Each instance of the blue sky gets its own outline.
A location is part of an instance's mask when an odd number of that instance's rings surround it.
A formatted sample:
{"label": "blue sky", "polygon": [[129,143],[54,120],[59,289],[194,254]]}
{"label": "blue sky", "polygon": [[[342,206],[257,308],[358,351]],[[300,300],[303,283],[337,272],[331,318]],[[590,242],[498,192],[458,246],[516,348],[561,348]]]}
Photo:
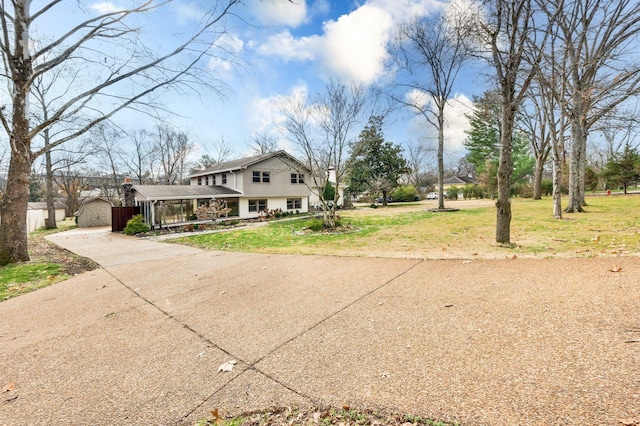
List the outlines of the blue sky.
{"label": "blue sky", "polygon": [[[246,154],[253,133],[271,133],[282,141],[281,148],[290,148],[275,126],[279,119],[279,105],[289,97],[301,94],[312,96],[323,90],[329,78],[369,86],[382,84],[385,80],[396,78],[384,65],[389,56],[388,45],[397,26],[416,16],[425,16],[446,6],[446,2],[430,0],[294,0],[293,4],[286,0],[248,0],[236,11],[242,19],[229,20],[226,34],[217,43],[242,60],[242,65],[221,57],[208,62],[210,72],[229,86],[224,100],[204,90],[200,96],[169,95],[163,97],[164,105],[179,115],[167,119],[189,134],[198,147],[196,156],[211,149],[223,137],[238,157]],[[163,14],[155,13],[144,17],[145,33],[153,45],[164,46],[175,34],[186,33],[196,26],[209,0],[180,1],[176,1]],[[480,93],[479,79],[468,73],[461,77],[447,116],[448,127],[446,134],[450,163],[461,155],[467,122],[463,114],[469,111],[471,95]],[[424,119],[412,119],[412,114],[408,111],[393,118],[393,123],[386,131],[387,139],[404,145],[422,140],[433,143],[433,130],[424,124]],[[128,131],[141,126],[152,127],[152,122],[125,111],[115,118]],[[89,10],[104,11],[130,4],[125,0],[107,1],[85,3]]]}

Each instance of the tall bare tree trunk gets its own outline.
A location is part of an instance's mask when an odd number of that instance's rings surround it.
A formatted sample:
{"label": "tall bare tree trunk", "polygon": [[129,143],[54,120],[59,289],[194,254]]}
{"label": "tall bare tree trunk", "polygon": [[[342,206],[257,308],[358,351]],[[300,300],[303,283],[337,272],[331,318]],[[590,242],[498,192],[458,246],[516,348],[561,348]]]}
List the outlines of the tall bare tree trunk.
{"label": "tall bare tree trunk", "polygon": [[586,125],[583,112],[581,95],[577,95],[574,99],[573,109],[574,115],[571,119],[571,142],[570,146],[571,152],[569,164],[569,189],[568,202],[565,212],[572,213],[583,212],[584,198],[584,168],[586,148]]}
{"label": "tall bare tree trunk", "polygon": [[45,180],[46,190],[46,197],[48,216],[46,222],[46,229],[53,229],[57,228],[55,210],[55,201],[53,185],[53,174],[51,156],[50,150],[45,153],[45,162],[46,176]]}
{"label": "tall bare tree trunk", "polygon": [[502,107],[502,112],[500,156],[497,177],[497,192],[498,198],[496,204],[497,209],[496,232],[496,242],[504,244],[510,244],[510,224],[512,216],[511,209],[511,183],[513,170],[512,155],[512,140],[514,120],[514,114],[511,113],[512,110],[513,100],[504,95],[511,93],[507,90],[503,92]]}
{"label": "tall bare tree trunk", "polygon": [[443,159],[444,151],[444,102],[439,107],[438,118],[438,149],[437,153],[438,169],[438,209],[444,210],[444,188],[443,184],[444,178],[444,163]]}
{"label": "tall bare tree trunk", "polygon": [[543,178],[544,165],[546,161],[546,157],[543,152],[539,152],[535,159],[536,163],[535,166],[533,186],[533,200],[540,200],[542,197],[542,176]]}
{"label": "tall bare tree trunk", "polygon": [[9,140],[12,153],[7,178],[7,186],[0,210],[2,217],[0,225],[0,266],[12,262],[25,261],[29,260],[27,244],[27,213],[29,194],[30,173],[33,161],[31,151],[31,139],[29,134],[28,103],[30,80],[33,74],[31,57],[29,51],[29,35],[28,2],[14,2],[16,21],[23,23],[22,31],[16,31],[14,35],[14,51],[18,52],[10,65],[12,70],[4,70],[12,73],[12,102],[13,106],[12,123],[13,130]]}

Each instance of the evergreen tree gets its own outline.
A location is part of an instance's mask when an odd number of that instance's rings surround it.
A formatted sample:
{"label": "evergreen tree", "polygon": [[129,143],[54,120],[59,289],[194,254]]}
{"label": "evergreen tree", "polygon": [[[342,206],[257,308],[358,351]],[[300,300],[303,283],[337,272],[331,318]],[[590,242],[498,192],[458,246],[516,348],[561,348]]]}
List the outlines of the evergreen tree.
{"label": "evergreen tree", "polygon": [[387,202],[387,195],[398,186],[398,179],[402,174],[407,172],[408,166],[407,162],[402,155],[402,147],[384,140],[384,136],[382,131],[383,117],[379,116],[371,116],[367,125],[360,134],[357,141],[352,146],[352,153],[350,158],[348,175],[349,181],[349,190],[352,194],[367,191],[374,195],[382,194],[384,206]]}
{"label": "evergreen tree", "polygon": [[622,185],[626,195],[628,186],[636,182],[640,179],[640,154],[636,148],[632,148],[627,142],[622,153],[615,153],[605,164],[602,173],[603,177],[610,185]]}
{"label": "evergreen tree", "polygon": [[[464,144],[468,152],[466,156],[467,161],[474,166],[480,181],[486,188],[492,198],[497,188],[497,174],[499,158],[501,124],[500,120],[501,114],[499,93],[487,91],[480,97],[474,98],[475,111],[469,117],[471,129],[466,132],[468,136]],[[512,159],[513,165],[512,184],[525,182],[532,173],[535,165],[535,160],[530,154],[530,144],[525,133],[515,131],[513,135],[512,142]]]}

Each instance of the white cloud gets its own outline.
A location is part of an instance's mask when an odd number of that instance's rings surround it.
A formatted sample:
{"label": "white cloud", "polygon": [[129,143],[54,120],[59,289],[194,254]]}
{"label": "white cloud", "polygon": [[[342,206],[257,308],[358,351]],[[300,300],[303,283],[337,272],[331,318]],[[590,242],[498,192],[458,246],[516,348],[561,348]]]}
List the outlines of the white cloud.
{"label": "white cloud", "polygon": [[121,7],[117,7],[114,3],[108,2],[99,2],[91,4],[90,8],[96,11],[101,14],[116,12],[124,9]]}
{"label": "white cloud", "polygon": [[293,2],[277,0],[265,0],[263,1],[256,1],[253,10],[254,15],[265,25],[282,25],[292,27],[297,27],[308,21],[306,0],[296,0]]}
{"label": "white cloud", "polygon": [[263,98],[253,98],[251,109],[252,112],[251,127],[258,133],[270,132],[274,134],[278,133],[278,129],[283,123],[285,119],[282,110],[287,108],[287,106],[301,102],[303,103],[308,97],[308,86],[304,83],[299,83],[290,90],[289,94],[283,95],[279,95]]}
{"label": "white cloud", "polygon": [[[449,99],[445,108],[445,126],[444,130],[445,142],[445,151],[451,155],[460,155],[465,149],[464,142],[467,137],[466,131],[470,129],[469,119],[464,115],[471,111],[473,104],[469,98],[462,94],[456,94],[453,98]],[[421,115],[417,115],[411,120],[410,127],[410,133],[417,139],[422,139],[426,141],[427,145],[435,149],[437,146],[437,133],[435,128]],[[422,108],[436,108],[430,95],[424,92],[414,90],[406,94],[407,102],[410,102]]]}
{"label": "white cloud", "polygon": [[369,84],[382,75],[384,68],[384,61],[388,56],[386,45],[389,40],[393,22],[389,15],[383,10],[376,7],[365,5],[348,15],[344,15],[336,21],[329,21],[324,25],[325,35],[325,48],[322,52],[324,66],[336,73],[344,79],[359,83]]}
{"label": "white cloud", "polygon": [[291,60],[302,60],[300,61],[312,60],[316,58],[316,52],[320,50],[319,46],[323,41],[317,36],[294,38],[288,30],[286,30],[269,37],[266,43],[262,45],[258,48],[258,53],[269,56],[276,56],[288,61]]}
{"label": "white cloud", "polygon": [[[396,26],[414,17],[427,15],[443,7],[444,3],[436,0],[370,0],[350,13],[343,15],[336,20],[329,20],[324,23],[322,34],[295,38],[289,31],[281,32],[271,37],[259,47],[258,52],[264,55],[277,56],[287,60],[311,61],[317,60],[321,69],[348,82],[371,84],[383,75],[385,61],[389,56],[387,48]],[[312,6],[320,11],[327,7],[326,0],[319,0]]]}
{"label": "white cloud", "polygon": [[244,47],[244,43],[236,34],[230,33],[224,33],[214,44],[212,47],[212,52],[216,56],[211,57],[208,64],[209,69],[216,72],[219,78],[227,78],[231,76],[235,64],[232,59],[243,51]]}
{"label": "white cloud", "polygon": [[179,2],[172,5],[174,12],[174,18],[176,22],[182,25],[189,23],[202,21],[203,17],[207,16],[207,10],[197,4],[193,2],[185,3]]}

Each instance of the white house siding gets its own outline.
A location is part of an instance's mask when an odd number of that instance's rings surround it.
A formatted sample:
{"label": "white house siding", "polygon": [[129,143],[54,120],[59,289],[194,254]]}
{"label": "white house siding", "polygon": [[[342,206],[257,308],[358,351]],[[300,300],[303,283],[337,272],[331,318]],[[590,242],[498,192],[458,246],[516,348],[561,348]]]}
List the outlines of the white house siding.
{"label": "white house siding", "polygon": [[[255,218],[259,216],[260,212],[249,212],[249,200],[266,199],[267,201],[267,209],[272,210],[280,209],[284,211],[296,212],[297,209],[300,213],[309,212],[309,204],[307,196],[301,197],[297,196],[287,197],[264,197],[256,196],[258,197],[241,198],[239,202],[239,214],[241,218]],[[287,209],[287,200],[290,198],[301,198],[301,208]]]}

